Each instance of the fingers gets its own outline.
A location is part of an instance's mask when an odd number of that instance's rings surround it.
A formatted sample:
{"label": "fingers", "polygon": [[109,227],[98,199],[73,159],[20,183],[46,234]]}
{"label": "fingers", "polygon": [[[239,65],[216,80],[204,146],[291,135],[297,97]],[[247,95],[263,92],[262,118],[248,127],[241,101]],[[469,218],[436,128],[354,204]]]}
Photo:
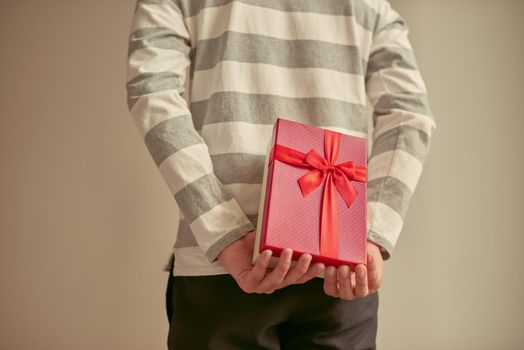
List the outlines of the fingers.
{"label": "fingers", "polygon": [[260,292],[269,293],[273,292],[284,280],[289,269],[291,265],[292,249],[287,248],[283,250],[276,266],[270,273],[266,275],[260,283],[257,288]]}
{"label": "fingers", "polygon": [[267,272],[267,268],[272,254],[271,250],[265,250],[258,258],[251,271],[248,272],[245,281],[245,290],[249,292],[264,293],[268,294],[273,292],[277,289],[284,287],[291,284],[303,283],[319,275],[321,271],[325,268],[324,279],[324,292],[328,295],[346,300],[351,300],[355,298],[362,298],[377,290],[380,285],[381,275],[381,266],[376,263],[376,257],[369,253],[367,265],[357,264],[353,272],[348,265],[340,265],[338,268],[334,266],[326,266],[320,262],[311,266],[312,256],[309,254],[302,254],[295,265],[291,269],[292,249],[288,248],[283,250],[275,268]]}
{"label": "fingers", "polygon": [[246,278],[245,285],[245,291],[249,292],[253,292],[260,283],[266,274],[266,270],[268,266],[270,259],[272,255],[272,251],[268,249],[265,250],[258,256],[254,266],[248,274]]}
{"label": "fingers", "polygon": [[299,284],[304,283],[308,281],[313,278],[317,277],[322,271],[325,267],[324,263],[318,262],[311,266],[310,264],[310,267],[306,273],[299,279],[295,283]]}
{"label": "fingers", "polygon": [[356,266],[355,271],[355,296],[359,298],[362,298],[368,295],[369,293],[367,274],[367,270],[365,266],[361,264],[360,264]]}
{"label": "fingers", "polygon": [[353,273],[350,269],[348,265],[341,265],[337,268],[333,266],[326,267],[324,278],[324,291],[327,295],[340,298],[346,300],[352,300],[355,298],[361,298],[365,297],[369,294],[368,279],[368,274],[366,266],[362,264],[358,264]]}
{"label": "fingers", "polygon": [[293,268],[290,269],[285,278],[283,282],[283,286],[296,283],[305,275],[309,268],[312,257],[310,254],[302,254]]}
{"label": "fingers", "polygon": [[303,283],[308,280],[319,275],[324,267],[324,263],[317,263],[310,267],[312,256],[309,254],[302,254],[295,265],[291,269],[293,250],[288,248],[282,251],[276,266],[268,271],[268,266],[272,253],[269,249],[261,253],[251,270],[245,273],[242,277],[242,289],[247,292],[252,293],[264,293],[268,294],[273,292],[277,289],[282,288],[290,284]]}
{"label": "fingers", "polygon": [[339,297],[337,282],[337,271],[336,267],[332,266],[328,266],[325,271],[324,278],[324,286],[323,284],[324,292],[328,295],[334,297]]}
{"label": "fingers", "polygon": [[345,265],[342,265],[337,268],[337,278],[339,286],[339,294],[341,299],[348,300],[352,300],[354,297],[353,286],[351,282],[351,278],[349,266]]}

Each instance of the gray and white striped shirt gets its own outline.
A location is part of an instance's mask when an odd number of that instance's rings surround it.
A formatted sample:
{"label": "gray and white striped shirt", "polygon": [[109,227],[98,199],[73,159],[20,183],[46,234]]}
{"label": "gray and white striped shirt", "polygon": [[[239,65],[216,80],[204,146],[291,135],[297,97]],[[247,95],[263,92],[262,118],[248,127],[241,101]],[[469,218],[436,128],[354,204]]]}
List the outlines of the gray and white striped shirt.
{"label": "gray and white striped shirt", "polygon": [[[274,122],[278,116],[353,135],[368,137],[371,148],[368,158],[368,239],[380,245],[384,259],[389,258],[399,236],[410,200],[418,182],[436,125],[428,104],[426,87],[420,73],[408,36],[408,25],[386,0],[283,0],[138,0],[130,28],[126,86],[130,113],[152,157],[175,199],[180,219],[174,246],[174,275],[211,275],[228,273],[216,257],[228,245],[256,227],[264,161]],[[368,99],[373,108],[372,131],[368,133],[368,121],[364,112]]]}

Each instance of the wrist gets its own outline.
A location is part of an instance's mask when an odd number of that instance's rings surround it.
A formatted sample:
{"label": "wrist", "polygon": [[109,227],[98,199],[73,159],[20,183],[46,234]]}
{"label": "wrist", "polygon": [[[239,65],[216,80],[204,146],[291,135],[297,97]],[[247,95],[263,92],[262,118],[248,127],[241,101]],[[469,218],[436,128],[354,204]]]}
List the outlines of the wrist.
{"label": "wrist", "polygon": [[369,248],[370,248],[375,251],[380,253],[383,248],[377,243],[373,242],[374,241],[367,240],[368,249]]}

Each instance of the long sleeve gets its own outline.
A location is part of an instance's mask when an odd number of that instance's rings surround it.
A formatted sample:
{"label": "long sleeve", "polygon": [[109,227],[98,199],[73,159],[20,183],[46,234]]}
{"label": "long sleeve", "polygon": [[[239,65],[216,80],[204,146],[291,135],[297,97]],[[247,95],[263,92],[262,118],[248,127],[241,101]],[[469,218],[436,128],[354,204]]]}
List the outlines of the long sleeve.
{"label": "long sleeve", "polygon": [[173,195],[182,217],[186,220],[198,244],[204,251],[210,263],[214,262],[221,251],[228,245],[255,228],[242,210],[234,196],[224,186],[215,173],[208,148],[204,140],[195,128],[188,103],[184,97],[186,80],[192,56],[191,38],[181,10],[178,1],[168,0],[145,1],[137,0],[130,31],[127,64],[127,79],[126,83],[128,106],[131,115],[155,163]]}
{"label": "long sleeve", "polygon": [[426,88],[422,78],[408,37],[409,29],[405,21],[391,6],[388,0],[376,1],[378,14],[369,55],[365,79],[366,83],[366,92],[373,107],[373,125],[372,146],[368,162],[368,239],[381,247],[381,252],[384,259],[389,259],[400,234],[410,201],[419,180],[425,160],[429,150],[432,133],[437,128],[429,107]]}

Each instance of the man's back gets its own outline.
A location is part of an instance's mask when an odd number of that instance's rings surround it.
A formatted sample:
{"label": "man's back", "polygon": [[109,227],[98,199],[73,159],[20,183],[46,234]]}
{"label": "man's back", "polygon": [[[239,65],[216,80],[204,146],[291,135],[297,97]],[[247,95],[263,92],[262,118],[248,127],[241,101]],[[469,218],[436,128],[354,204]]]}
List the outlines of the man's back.
{"label": "man's back", "polygon": [[426,101],[426,91],[407,37],[407,24],[384,0],[309,1],[226,0],[192,1],[150,0],[137,2],[130,35],[127,86],[129,108],[151,154],[174,196],[180,211],[180,220],[175,247],[175,275],[207,275],[228,273],[216,258],[226,245],[254,229],[257,219],[265,153],[275,118],[279,116],[342,132],[366,137],[368,133],[365,108],[367,96],[375,109],[373,149],[369,154],[368,211],[369,239],[381,246],[384,257],[388,258],[398,237],[411,195],[415,188],[435,125]]}

